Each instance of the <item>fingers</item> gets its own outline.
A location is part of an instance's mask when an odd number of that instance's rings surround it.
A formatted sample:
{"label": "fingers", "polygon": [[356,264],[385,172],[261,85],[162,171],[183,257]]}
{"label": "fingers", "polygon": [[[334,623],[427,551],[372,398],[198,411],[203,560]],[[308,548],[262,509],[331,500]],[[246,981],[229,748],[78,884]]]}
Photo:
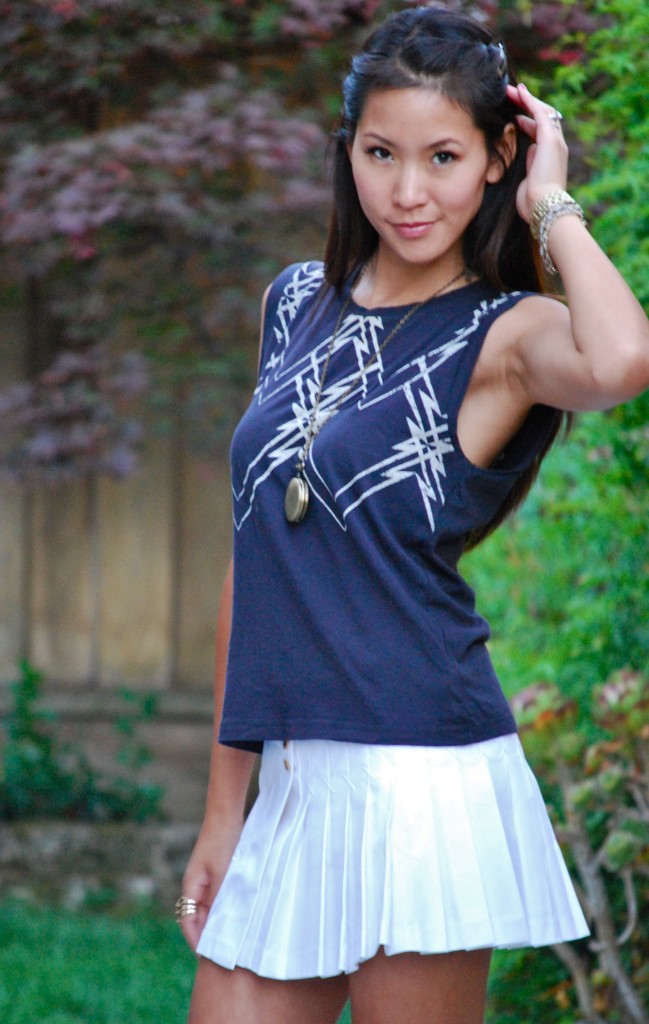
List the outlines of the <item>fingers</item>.
{"label": "fingers", "polygon": [[535,156],[536,150],[536,145],[534,142],[529,148],[526,157],[526,172],[528,176],[532,168]]}
{"label": "fingers", "polygon": [[179,923],[182,933],[190,948],[195,952],[199,939],[205,925],[208,914],[208,909],[202,906],[198,906],[195,913],[182,918]]}
{"label": "fingers", "polygon": [[192,853],[184,875],[180,898],[176,906],[179,925],[185,938],[191,949],[195,949],[207,919],[210,908],[218,892],[229,865],[241,831],[241,822],[235,826],[221,830],[207,829],[202,830]]}
{"label": "fingers", "polygon": [[535,97],[522,83],[517,86],[508,86],[507,97],[521,109],[516,118],[519,128],[531,141],[526,157],[526,177],[520,184],[517,195],[517,206],[520,216],[528,222],[535,205],[546,193],[554,189],[564,189],[566,185],[568,162],[568,151],[561,129],[561,115],[551,106]]}
{"label": "fingers", "polygon": [[522,131],[534,141],[536,140],[536,132],[537,128],[536,123],[533,118],[525,115],[517,115],[516,120]]}
{"label": "fingers", "polygon": [[[176,905],[177,911],[177,920],[183,934],[191,949],[195,950],[199,938],[205,924],[212,900],[212,892],[216,889],[211,872],[208,866],[203,864],[195,865],[191,861],[184,875],[182,889],[182,897]],[[179,910],[179,903],[183,905]]]}
{"label": "fingers", "polygon": [[[184,896],[180,902],[184,902],[185,906],[181,911],[176,913],[177,920],[184,937],[191,949],[195,951],[197,944],[206,922],[211,904],[211,900],[204,896],[202,902],[192,897]],[[189,892],[189,886],[184,892]]]}
{"label": "fingers", "polygon": [[507,92],[509,99],[521,107],[525,113],[517,116],[516,120],[523,131],[535,140],[539,129],[551,128],[555,132],[561,132],[562,115],[552,106],[543,102],[533,95],[523,83],[516,86],[507,85]]}

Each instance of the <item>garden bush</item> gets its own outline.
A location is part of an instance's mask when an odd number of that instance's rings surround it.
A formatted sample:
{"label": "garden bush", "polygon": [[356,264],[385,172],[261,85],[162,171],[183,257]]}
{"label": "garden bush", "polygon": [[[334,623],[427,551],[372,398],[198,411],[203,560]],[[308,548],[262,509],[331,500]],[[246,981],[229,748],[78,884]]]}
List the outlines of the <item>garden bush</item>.
{"label": "garden bush", "polygon": [[124,691],[125,711],[114,724],[122,740],[118,758],[122,769],[109,776],[96,772],[81,748],[59,742],[54,731],[55,717],[38,708],[43,678],[28,662],[22,661],[18,680],[11,687],[13,704],[3,724],[4,737],[0,746],[0,819],[17,820],[54,817],[80,821],[145,820],[161,818],[162,788],[143,782],[140,771],[150,760],[149,750],[137,738],[136,725],[155,716],[156,700],[152,695],[139,696]]}

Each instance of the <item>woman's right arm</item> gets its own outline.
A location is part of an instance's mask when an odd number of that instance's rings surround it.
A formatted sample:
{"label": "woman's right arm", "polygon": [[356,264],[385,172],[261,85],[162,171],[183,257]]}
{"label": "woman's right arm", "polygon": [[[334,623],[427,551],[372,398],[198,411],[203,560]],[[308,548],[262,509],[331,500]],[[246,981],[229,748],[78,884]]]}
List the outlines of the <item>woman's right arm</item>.
{"label": "woman's right arm", "polygon": [[254,753],[222,745],[218,741],[218,732],[222,714],[227,658],[232,612],[232,562],[224,583],[217,620],[216,637],[215,700],[215,722],[204,820],[184,875],[182,895],[198,901],[197,914],[184,917],[181,922],[182,931],[191,948],[195,948],[204,926],[209,909],[225,874],[242,829],[246,796],[255,759]]}
{"label": "woman's right arm", "polygon": [[[195,950],[211,905],[221,884],[242,830],[247,795],[253,768],[256,761],[256,754],[219,744],[218,737],[223,708],[228,650],[232,622],[233,566],[231,561],[224,583],[217,617],[215,671],[215,703],[214,728],[204,820],[184,875],[182,895],[197,901],[198,907],[196,914],[184,917],[181,921],[182,931],[191,948]],[[262,298],[259,352],[261,356],[267,300],[271,289],[269,284]]]}

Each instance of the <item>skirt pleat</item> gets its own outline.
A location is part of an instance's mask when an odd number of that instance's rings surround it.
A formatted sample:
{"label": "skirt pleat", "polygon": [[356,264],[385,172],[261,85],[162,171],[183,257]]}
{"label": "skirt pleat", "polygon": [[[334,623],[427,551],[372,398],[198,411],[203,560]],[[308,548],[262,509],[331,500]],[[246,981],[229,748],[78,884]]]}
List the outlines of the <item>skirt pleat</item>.
{"label": "skirt pleat", "polygon": [[260,793],[246,823],[228,871],[212,907],[197,952],[228,968],[245,967],[262,976],[283,979],[322,977],[351,972],[383,947],[388,955],[404,952],[436,953],[490,947],[538,946],[583,937],[588,930],[549,820],[541,794],[515,734],[464,747],[440,748],[370,745],[320,740],[265,743],[260,778]]}

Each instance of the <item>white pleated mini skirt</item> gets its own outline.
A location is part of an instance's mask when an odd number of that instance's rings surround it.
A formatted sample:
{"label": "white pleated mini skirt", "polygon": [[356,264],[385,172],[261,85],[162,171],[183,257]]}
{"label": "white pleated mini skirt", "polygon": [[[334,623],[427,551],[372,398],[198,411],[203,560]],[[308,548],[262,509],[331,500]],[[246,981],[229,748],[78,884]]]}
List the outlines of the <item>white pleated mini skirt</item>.
{"label": "white pleated mini skirt", "polygon": [[584,937],[588,930],[536,782],[515,734],[468,746],[450,747],[383,746],[323,740],[271,742],[264,744],[258,797],[247,820],[226,877],[212,905],[197,952],[226,968],[243,967],[265,977],[288,980],[351,973],[383,947],[388,955],[411,951],[426,954],[490,947],[538,946]]}

